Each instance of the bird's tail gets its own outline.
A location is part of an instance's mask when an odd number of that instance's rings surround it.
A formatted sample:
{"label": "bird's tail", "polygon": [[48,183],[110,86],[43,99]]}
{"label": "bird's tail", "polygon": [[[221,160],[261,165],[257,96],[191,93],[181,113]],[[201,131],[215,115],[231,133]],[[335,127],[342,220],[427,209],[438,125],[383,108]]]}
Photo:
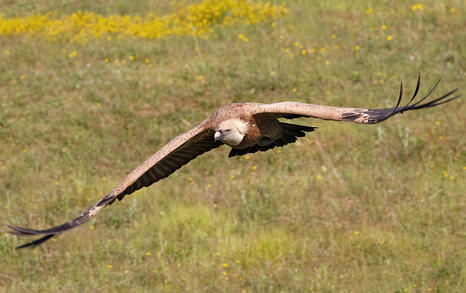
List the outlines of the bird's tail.
{"label": "bird's tail", "polygon": [[44,235],[44,236],[31,242],[25,243],[15,248],[20,249],[28,247],[34,247],[39,245],[57,235],[61,233],[72,229],[86,222],[93,217],[98,213],[105,207],[113,202],[116,198],[112,191],[89,209],[76,218],[71,221],[58,226],[53,227],[48,229],[41,230],[37,230],[6,224],[5,225],[9,230],[6,232],[13,235],[24,236],[29,236]]}

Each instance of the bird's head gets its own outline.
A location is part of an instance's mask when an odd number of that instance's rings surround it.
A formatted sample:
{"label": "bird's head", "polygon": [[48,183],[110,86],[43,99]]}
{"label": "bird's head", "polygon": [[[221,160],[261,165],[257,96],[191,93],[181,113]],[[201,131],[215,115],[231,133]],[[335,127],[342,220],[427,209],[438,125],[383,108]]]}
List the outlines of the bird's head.
{"label": "bird's head", "polygon": [[231,119],[222,122],[216,130],[214,137],[215,141],[220,141],[226,144],[231,146],[235,146],[239,145],[242,141],[247,132],[249,127],[247,123],[238,119]]}

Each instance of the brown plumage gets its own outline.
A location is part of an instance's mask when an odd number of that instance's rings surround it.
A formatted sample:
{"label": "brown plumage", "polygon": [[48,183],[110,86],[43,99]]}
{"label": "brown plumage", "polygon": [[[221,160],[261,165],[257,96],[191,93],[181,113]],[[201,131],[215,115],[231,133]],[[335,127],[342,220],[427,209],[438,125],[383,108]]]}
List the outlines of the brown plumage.
{"label": "brown plumage", "polygon": [[43,230],[36,230],[8,225],[9,233],[22,236],[45,235],[38,239],[22,245],[16,248],[36,246],[61,233],[81,225],[117,199],[122,200],[124,196],[132,193],[137,190],[150,185],[168,176],[193,159],[202,154],[223,144],[227,144],[232,147],[229,157],[262,151],[295,142],[298,137],[304,136],[306,132],[314,131],[315,127],[298,125],[281,122],[278,118],[292,119],[299,117],[307,117],[338,121],[347,121],[365,124],[374,124],[385,120],[399,113],[412,110],[434,107],[458,98],[460,96],[450,97],[457,89],[453,90],[442,96],[422,104],[431,94],[438,84],[424,97],[415,103],[411,104],[416,96],[420,86],[420,78],[413,96],[404,107],[399,107],[402,97],[403,88],[401,84],[399,99],[395,108],[381,109],[347,108],[308,104],[296,102],[285,102],[269,104],[251,103],[234,103],[221,108],[196,127],[176,137],[127,175],[118,186],[88,210],[73,220],[62,225]]}

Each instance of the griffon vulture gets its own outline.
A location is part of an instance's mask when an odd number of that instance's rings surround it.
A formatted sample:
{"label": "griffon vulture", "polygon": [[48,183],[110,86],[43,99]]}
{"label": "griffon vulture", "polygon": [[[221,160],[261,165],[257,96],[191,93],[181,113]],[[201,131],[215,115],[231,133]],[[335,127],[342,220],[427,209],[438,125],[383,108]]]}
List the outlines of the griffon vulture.
{"label": "griffon vulture", "polygon": [[403,91],[403,83],[401,86],[398,100],[395,108],[371,109],[335,107],[331,106],[308,104],[290,101],[270,104],[252,103],[233,103],[219,109],[196,127],[176,137],[127,175],[119,185],[89,209],[79,216],[71,221],[58,226],[42,230],[35,230],[6,224],[11,234],[25,236],[44,235],[40,238],[17,247],[20,248],[36,246],[63,232],[74,228],[86,222],[117,199],[122,200],[125,196],[150,185],[168,176],[184,165],[198,156],[224,144],[231,146],[230,157],[267,150],[295,142],[297,138],[305,136],[305,132],[315,131],[315,127],[305,126],[281,122],[279,118],[291,119],[299,117],[317,118],[327,120],[346,121],[364,124],[375,124],[383,121],[399,113],[433,107],[449,102],[460,96],[450,97],[457,89],[451,91],[438,98],[426,101],[438,84],[438,82],[426,96],[412,104],[418,92],[420,85],[420,78],[418,78],[417,87],[412,97],[405,106],[399,107],[402,99]]}

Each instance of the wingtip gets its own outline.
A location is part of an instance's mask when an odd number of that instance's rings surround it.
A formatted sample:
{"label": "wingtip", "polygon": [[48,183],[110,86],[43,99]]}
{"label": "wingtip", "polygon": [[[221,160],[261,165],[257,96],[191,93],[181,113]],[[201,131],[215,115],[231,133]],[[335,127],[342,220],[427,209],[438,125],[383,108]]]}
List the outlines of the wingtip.
{"label": "wingtip", "polygon": [[6,232],[13,235],[24,236],[33,236],[41,233],[39,233],[39,231],[23,227],[16,226],[8,224],[3,224],[10,230],[6,231]]}
{"label": "wingtip", "polygon": [[48,234],[36,240],[29,242],[23,244],[16,247],[15,246],[15,250],[18,250],[26,248],[34,248],[38,246],[44,242],[57,235],[55,234]]}

